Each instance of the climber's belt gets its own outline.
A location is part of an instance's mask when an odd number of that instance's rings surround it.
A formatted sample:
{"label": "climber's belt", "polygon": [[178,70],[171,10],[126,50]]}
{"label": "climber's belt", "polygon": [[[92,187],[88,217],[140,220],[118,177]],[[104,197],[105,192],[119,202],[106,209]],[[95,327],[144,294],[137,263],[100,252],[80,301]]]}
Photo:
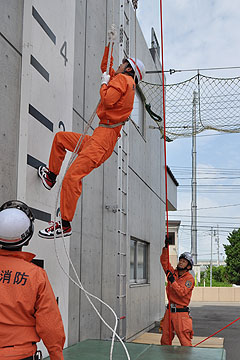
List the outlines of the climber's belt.
{"label": "climber's belt", "polygon": [[125,122],[126,121],[114,124],[99,124],[99,127],[112,128],[116,128],[117,127],[125,124]]}
{"label": "climber's belt", "polygon": [[[179,308],[175,305],[177,304],[170,304],[170,309],[171,313],[180,312],[190,312],[190,311],[189,307],[185,307]],[[169,309],[169,303],[167,306],[167,309]]]}

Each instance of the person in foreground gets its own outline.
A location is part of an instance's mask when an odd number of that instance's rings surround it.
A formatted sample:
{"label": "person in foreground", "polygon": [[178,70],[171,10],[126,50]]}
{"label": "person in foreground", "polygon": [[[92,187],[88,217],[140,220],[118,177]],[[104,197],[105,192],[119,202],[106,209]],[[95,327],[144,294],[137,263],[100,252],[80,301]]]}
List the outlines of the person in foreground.
{"label": "person in foreground", "polygon": [[65,340],[65,335],[62,320],[54,294],[46,273],[43,269],[31,262],[35,255],[31,253],[22,251],[22,247],[28,245],[34,231],[34,217],[29,207],[22,202],[15,200],[4,203],[0,208],[0,360],[34,360],[41,359],[41,352],[37,350],[36,343],[42,339],[48,351],[51,360],[63,360],[63,348]]}
{"label": "person in foreground", "polygon": [[[160,257],[160,261],[167,277],[168,283],[166,289],[169,302],[163,319],[161,322],[162,336],[161,341],[161,345],[171,345],[173,339],[176,333],[182,346],[192,346],[191,340],[193,336],[192,319],[189,314],[190,311],[188,306],[190,302],[193,288],[194,288],[194,278],[189,272],[193,266],[193,260],[191,255],[188,251],[180,255],[178,264],[176,269],[174,269],[168,260],[168,249],[169,243],[166,237],[165,246],[162,250],[162,253]],[[170,305],[170,325],[169,322],[169,303]]]}

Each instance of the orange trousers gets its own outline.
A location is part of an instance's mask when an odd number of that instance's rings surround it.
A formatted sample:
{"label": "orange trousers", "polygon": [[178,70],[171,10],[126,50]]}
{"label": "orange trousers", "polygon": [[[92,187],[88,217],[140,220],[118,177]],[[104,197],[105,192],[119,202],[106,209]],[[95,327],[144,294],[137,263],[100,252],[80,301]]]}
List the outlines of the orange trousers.
{"label": "orange trousers", "polygon": [[[98,167],[110,157],[113,151],[120,132],[110,128],[97,127],[94,131],[92,136],[86,135],[83,140],[78,153],[78,156],[67,171],[62,184],[60,203],[61,218],[65,220],[72,221],[76,209],[78,198],[80,197],[82,190],[82,179],[94,169]],[[70,132],[58,132],[54,137],[49,160],[49,170],[58,176],[61,166],[66,154],[66,150],[73,152],[78,141],[82,134]]]}
{"label": "orange trousers", "polygon": [[166,310],[161,326],[162,326],[162,332],[161,345],[172,345],[168,343],[171,338],[171,343],[176,333],[182,346],[192,346],[191,340],[193,336],[192,323],[192,318],[190,317],[188,312],[181,312],[171,313],[171,333],[169,337],[169,310]]}

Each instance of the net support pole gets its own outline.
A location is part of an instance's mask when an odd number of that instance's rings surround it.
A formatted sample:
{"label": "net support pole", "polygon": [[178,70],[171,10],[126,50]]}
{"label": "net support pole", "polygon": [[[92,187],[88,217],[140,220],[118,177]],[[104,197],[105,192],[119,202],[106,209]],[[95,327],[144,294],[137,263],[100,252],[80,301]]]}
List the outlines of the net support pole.
{"label": "net support pole", "polygon": [[192,189],[191,214],[191,252],[193,257],[194,263],[195,264],[197,264],[197,189],[196,168],[196,162],[197,164],[196,155],[197,155],[196,148],[196,117],[197,97],[197,93],[195,90],[193,93],[193,98],[192,119],[192,185],[191,183]]}

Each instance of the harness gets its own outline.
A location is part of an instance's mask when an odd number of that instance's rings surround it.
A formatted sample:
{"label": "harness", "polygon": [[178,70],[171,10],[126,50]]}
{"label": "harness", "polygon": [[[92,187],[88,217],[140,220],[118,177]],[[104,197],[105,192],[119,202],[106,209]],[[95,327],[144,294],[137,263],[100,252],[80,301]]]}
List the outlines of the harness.
{"label": "harness", "polygon": [[125,124],[125,122],[129,120],[126,120],[126,121],[118,123],[114,124],[99,124],[99,127],[112,128],[116,128],[117,127]]}
{"label": "harness", "polygon": [[[170,309],[171,313],[182,312],[188,312],[189,314],[190,310],[189,307],[186,307],[178,308],[176,304],[172,304],[171,302],[170,307]],[[165,307],[168,309],[169,309],[169,304]]]}
{"label": "harness", "polygon": [[[100,122],[99,127],[111,128],[115,128],[119,126],[124,125],[127,121],[131,120],[130,115],[126,120],[115,124],[107,124],[101,123]],[[106,121],[109,122],[109,120]]]}

